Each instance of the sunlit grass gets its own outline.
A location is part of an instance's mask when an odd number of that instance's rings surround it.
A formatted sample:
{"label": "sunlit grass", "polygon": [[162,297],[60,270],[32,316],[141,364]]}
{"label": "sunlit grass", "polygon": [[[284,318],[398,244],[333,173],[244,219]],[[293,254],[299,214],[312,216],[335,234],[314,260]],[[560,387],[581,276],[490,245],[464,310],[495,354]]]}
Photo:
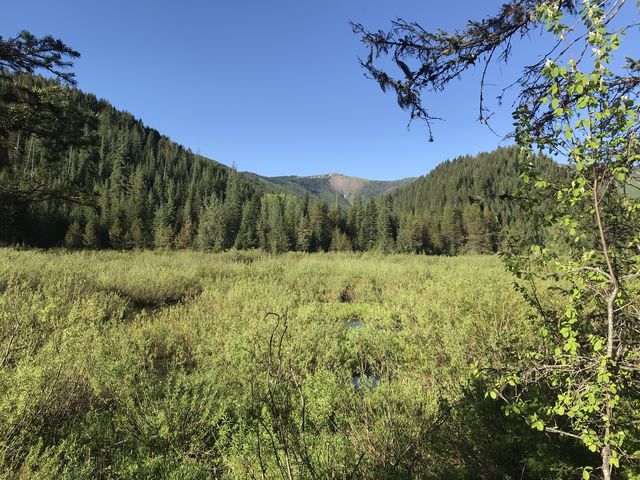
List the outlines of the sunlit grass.
{"label": "sunlit grass", "polygon": [[[230,252],[215,255],[195,252],[53,252],[4,249],[0,251],[0,428],[0,461],[8,475],[90,478],[109,467],[114,477],[247,478],[259,471],[253,411],[265,390],[269,339],[277,320],[267,312],[286,315],[287,325],[279,359],[301,390],[289,392],[293,418],[299,415],[299,394],[304,395],[309,455],[319,471],[342,477],[362,458],[361,468],[371,473],[391,468],[392,461],[436,415],[442,400],[456,401],[469,381],[472,361],[498,366],[504,345],[524,345],[534,337],[525,306],[496,256],[445,257],[332,254],[266,256],[258,252]],[[423,445],[422,469],[438,464],[438,455]],[[374,388],[355,388],[353,378],[364,376],[379,379]],[[267,469],[275,468],[276,455],[265,446]]]}

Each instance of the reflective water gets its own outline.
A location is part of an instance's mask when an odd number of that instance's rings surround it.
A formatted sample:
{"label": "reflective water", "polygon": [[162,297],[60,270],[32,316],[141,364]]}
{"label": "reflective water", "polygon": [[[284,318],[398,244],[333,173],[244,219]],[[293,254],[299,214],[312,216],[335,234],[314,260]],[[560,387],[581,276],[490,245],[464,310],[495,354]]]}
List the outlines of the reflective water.
{"label": "reflective water", "polygon": [[360,375],[358,376],[354,376],[352,379],[353,384],[356,389],[369,388],[373,389],[379,386],[380,382],[380,378],[375,375],[368,376],[364,375]]}

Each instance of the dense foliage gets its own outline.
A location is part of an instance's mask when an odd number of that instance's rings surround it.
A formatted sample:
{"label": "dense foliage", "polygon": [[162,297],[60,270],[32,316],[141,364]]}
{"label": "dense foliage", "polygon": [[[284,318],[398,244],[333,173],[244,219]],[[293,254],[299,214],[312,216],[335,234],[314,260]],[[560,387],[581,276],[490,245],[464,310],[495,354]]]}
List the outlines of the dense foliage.
{"label": "dense foliage", "polygon": [[[347,206],[336,197],[330,204],[278,188],[270,188],[262,182],[184,149],[127,113],[117,111],[105,101],[39,77],[15,76],[2,78],[2,85],[27,91],[55,91],[61,109],[73,120],[66,128],[80,133],[76,142],[60,151],[37,132],[15,127],[7,133],[8,159],[0,168],[0,190],[13,200],[0,205],[0,242],[48,247],[62,245],[72,248],[192,248],[216,250],[261,248],[269,252],[347,250],[364,251],[369,250],[458,254],[462,252],[490,253],[499,248],[500,232],[524,231],[512,194],[517,182],[516,151],[512,148],[446,162],[428,175],[390,195],[363,200],[359,195]],[[547,169],[554,169],[552,162],[540,160]],[[31,123],[44,121],[36,117]]]}
{"label": "dense foliage", "polygon": [[[394,207],[399,217],[415,222],[426,221],[436,251],[454,252],[464,250],[479,252],[495,251],[501,238],[506,241],[512,235],[524,236],[531,225],[522,208],[522,199],[515,194],[519,191],[520,180],[517,174],[519,170],[519,157],[517,147],[503,147],[488,153],[481,153],[475,156],[467,155],[440,164],[429,174],[394,192]],[[532,158],[539,171],[552,178],[566,175],[561,166],[541,154]]]}
{"label": "dense foliage", "polygon": [[0,250],[0,477],[81,479],[136,478],[340,478],[419,479],[574,478],[579,466],[588,460],[572,439],[549,438],[513,418],[505,418],[472,377],[474,360],[499,368],[509,351],[526,348],[539,341],[526,304],[510,287],[511,279],[493,255],[458,258],[345,254],[267,256],[256,252],[231,252],[215,255],[192,252],[42,252],[5,249]]}
{"label": "dense foliage", "polygon": [[[583,0],[579,2],[561,0],[513,1],[505,3],[496,14],[480,20],[469,20],[463,29],[451,31],[425,29],[419,24],[396,19],[389,31],[369,31],[359,24],[352,25],[370,51],[367,60],[360,63],[382,88],[396,91],[399,106],[424,121],[431,132],[432,115],[422,94],[443,90],[453,80],[478,63],[484,66],[480,84],[480,120],[486,123],[491,115],[485,102],[485,80],[495,58],[508,63],[513,41],[537,30],[551,41],[554,48],[535,52],[515,82],[506,82],[497,102],[501,105],[504,92],[516,87],[513,109],[514,137],[522,155],[521,172],[524,213],[534,232],[523,243],[515,242],[506,252],[507,265],[517,277],[516,286],[544,321],[539,348],[517,354],[504,371],[495,372],[499,382],[489,395],[504,400],[505,413],[521,415],[534,429],[579,439],[587,450],[600,453],[599,462],[585,464],[582,477],[588,480],[593,473],[609,480],[620,472],[638,467],[640,434],[637,419],[640,408],[640,341],[638,300],[640,205],[634,193],[640,161],[640,64],[637,58],[627,56],[623,63],[616,56],[630,29],[640,26],[629,18],[625,0],[609,1]],[[550,176],[535,164],[535,153],[542,150],[567,161],[570,167],[563,176]],[[399,70],[395,73],[379,60],[386,56]]]}

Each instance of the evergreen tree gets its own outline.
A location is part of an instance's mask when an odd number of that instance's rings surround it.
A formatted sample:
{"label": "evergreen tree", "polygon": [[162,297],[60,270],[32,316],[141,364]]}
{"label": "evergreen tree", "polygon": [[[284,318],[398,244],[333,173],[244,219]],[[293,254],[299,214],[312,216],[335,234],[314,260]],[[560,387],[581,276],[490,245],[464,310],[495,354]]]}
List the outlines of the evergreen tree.
{"label": "evergreen tree", "polygon": [[181,249],[185,249],[191,247],[193,242],[194,230],[193,224],[191,220],[187,219],[183,224],[175,240],[175,244],[176,248]]}
{"label": "evergreen tree", "polygon": [[258,228],[260,239],[260,246],[269,253],[281,253],[289,250],[291,246],[289,240],[290,237],[285,227],[284,212],[284,203],[287,196],[282,194],[266,194],[262,199],[261,209]]}
{"label": "evergreen tree", "polygon": [[444,250],[447,254],[454,255],[460,252],[460,250],[464,242],[464,233],[461,213],[460,208],[457,204],[447,203],[444,209],[440,231],[442,238]]}
{"label": "evergreen tree", "polygon": [[347,235],[343,232],[336,226],[333,230],[331,238],[331,242],[329,250],[335,252],[343,252],[352,250],[352,245]]}
{"label": "evergreen tree", "polygon": [[308,216],[309,214],[310,197],[308,191],[305,191],[303,198],[302,205],[301,204],[302,215],[304,215]]}
{"label": "evergreen tree", "polygon": [[95,248],[100,245],[98,228],[96,219],[95,215],[90,215],[86,222],[84,231],[82,239],[84,246],[90,248]]}
{"label": "evergreen tree", "polygon": [[346,218],[338,199],[337,194],[328,211],[328,218],[330,227],[333,229],[337,227],[342,231],[346,231]]}
{"label": "evergreen tree", "polygon": [[83,244],[83,239],[82,230],[80,224],[77,220],[74,220],[69,226],[65,235],[64,244],[67,248],[71,248],[73,249],[81,247]]}
{"label": "evergreen tree", "polygon": [[111,164],[111,172],[109,180],[109,185],[110,195],[114,205],[119,206],[125,193],[126,179],[126,167],[130,162],[127,140],[127,135],[124,131],[120,133],[116,147],[112,153]]}
{"label": "evergreen tree", "polygon": [[225,233],[225,239],[223,248],[228,248],[234,245],[241,223],[243,210],[241,196],[241,192],[240,177],[235,168],[231,168],[226,186],[224,205]]}
{"label": "evergreen tree", "polygon": [[109,243],[112,248],[119,249],[123,248],[125,245],[123,229],[119,214],[116,213],[112,222],[108,230]]}
{"label": "evergreen tree", "polygon": [[311,204],[309,210],[309,222],[313,233],[312,236],[312,251],[327,251],[331,241],[331,228],[328,215],[328,210],[327,206],[324,202],[316,201]]}
{"label": "evergreen tree", "polygon": [[222,250],[225,241],[224,228],[224,215],[223,206],[215,194],[212,194],[207,201],[201,214],[196,241],[198,248],[203,249],[212,249],[216,251]]}
{"label": "evergreen tree", "polygon": [[236,236],[235,248],[240,249],[250,249],[257,248],[259,243],[257,227],[260,210],[259,205],[259,200],[256,198],[246,202],[243,207],[242,217],[237,238]]}
{"label": "evergreen tree", "polygon": [[378,218],[378,210],[375,200],[369,199],[365,206],[358,234],[358,244],[361,250],[370,250],[375,246],[378,236],[377,232]]}
{"label": "evergreen tree", "polygon": [[127,242],[130,248],[135,248],[140,249],[145,248],[149,245],[149,241],[146,228],[140,218],[137,218],[132,221],[131,227],[127,236]]}
{"label": "evergreen tree", "polygon": [[156,212],[153,223],[153,230],[154,246],[157,248],[162,248],[164,249],[173,247],[175,233],[174,232],[171,220],[172,215],[170,203],[164,203]]}
{"label": "evergreen tree", "polygon": [[130,225],[133,225],[138,219],[141,225],[143,225],[148,221],[146,202],[147,198],[145,180],[143,170],[139,165],[135,170],[131,178],[129,190],[130,194],[127,200],[127,205],[126,214]]}
{"label": "evergreen tree", "polygon": [[393,223],[391,211],[390,200],[389,198],[383,198],[380,202],[379,210],[378,208],[376,248],[383,253],[388,253],[392,252],[394,248],[393,229]]}
{"label": "evergreen tree", "polygon": [[427,228],[424,222],[414,216],[404,219],[400,224],[397,241],[398,250],[405,253],[415,253],[426,252],[429,247]]}
{"label": "evergreen tree", "polygon": [[360,249],[359,241],[359,234],[362,222],[363,210],[361,197],[358,195],[354,199],[352,204],[347,213],[346,228],[346,233],[352,240],[353,245],[356,250]]}
{"label": "evergreen tree", "polygon": [[308,216],[302,215],[298,224],[297,233],[296,250],[303,252],[311,252],[313,245],[313,230],[310,223]]}
{"label": "evergreen tree", "polygon": [[297,229],[301,215],[301,207],[299,198],[292,195],[286,195],[283,200],[283,213],[284,229],[286,233],[289,249],[294,249],[297,241]]}
{"label": "evergreen tree", "polygon": [[493,249],[491,234],[489,230],[487,222],[482,211],[478,205],[470,204],[464,208],[463,217],[466,234],[466,240],[465,251],[472,253],[481,254],[492,253]]}

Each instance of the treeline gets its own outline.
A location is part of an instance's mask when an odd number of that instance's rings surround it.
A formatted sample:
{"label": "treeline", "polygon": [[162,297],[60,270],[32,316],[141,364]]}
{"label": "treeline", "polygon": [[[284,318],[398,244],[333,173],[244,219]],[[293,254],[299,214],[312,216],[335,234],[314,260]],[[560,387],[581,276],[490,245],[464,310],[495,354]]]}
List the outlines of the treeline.
{"label": "treeline", "polygon": [[[9,153],[0,170],[0,186],[3,192],[13,192],[14,200],[0,207],[0,243],[48,247],[133,249],[138,248],[194,248],[220,251],[232,248],[243,249],[261,248],[269,252],[304,251],[354,251],[407,252],[438,254],[491,253],[499,247],[501,229],[520,229],[517,206],[504,194],[513,191],[517,182],[516,149],[504,148],[476,157],[464,157],[442,164],[429,174],[390,195],[365,201],[357,198],[346,209],[337,198],[330,204],[282,191],[271,191],[249,177],[183,148],[127,113],[116,110],[104,100],[36,77],[20,76],[11,80],[25,89],[53,88],[63,99],[62,104],[76,113],[74,127],[79,140],[60,153],[34,132],[12,131],[8,139]],[[19,201],[17,192],[30,201]],[[48,195],[36,196],[39,191],[48,191]]]}

